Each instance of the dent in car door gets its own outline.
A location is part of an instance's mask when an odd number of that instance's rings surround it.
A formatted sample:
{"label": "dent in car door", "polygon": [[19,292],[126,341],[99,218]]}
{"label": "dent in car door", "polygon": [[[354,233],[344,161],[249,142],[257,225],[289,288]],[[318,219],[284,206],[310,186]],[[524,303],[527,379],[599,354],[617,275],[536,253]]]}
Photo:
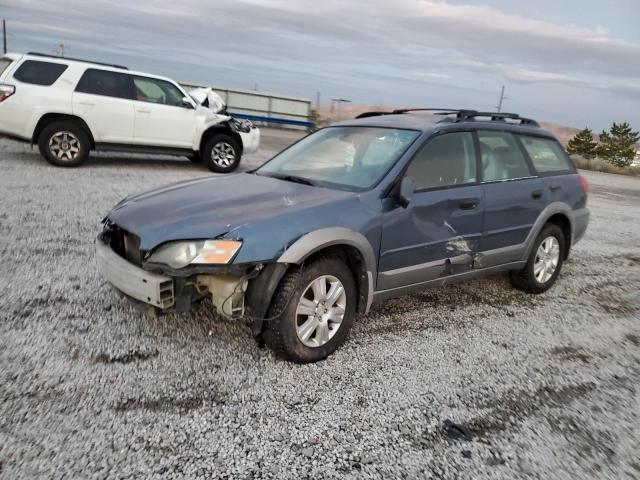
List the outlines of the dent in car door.
{"label": "dent in car door", "polygon": [[136,99],[134,103],[135,107],[135,143],[180,148],[192,148],[196,123],[196,112],[194,108],[188,108],[182,105],[184,93],[171,83],[164,80],[147,77],[134,76],[133,80]]}
{"label": "dent in car door", "polygon": [[466,272],[473,268],[473,258],[478,249],[482,231],[483,191],[476,178],[477,162],[473,138],[471,132],[455,132],[437,136],[428,141],[411,162],[406,174],[414,180],[417,189],[412,200],[406,209],[395,206],[384,214],[377,289],[384,290],[425,282],[439,278]]}
{"label": "dent in car door", "polygon": [[130,79],[128,75],[118,72],[96,69],[87,69],[81,78],[72,96],[72,108],[74,114],[84,119],[89,127],[96,142],[128,144],[132,143],[134,130],[134,110]]}

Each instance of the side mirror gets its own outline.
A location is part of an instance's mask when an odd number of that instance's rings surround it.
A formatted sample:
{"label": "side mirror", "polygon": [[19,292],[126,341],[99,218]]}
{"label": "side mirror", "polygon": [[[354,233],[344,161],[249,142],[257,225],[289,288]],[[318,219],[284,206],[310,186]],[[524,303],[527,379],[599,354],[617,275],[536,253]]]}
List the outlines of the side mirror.
{"label": "side mirror", "polygon": [[186,96],[182,98],[182,106],[185,108],[192,109],[196,108],[195,107],[192,100],[188,97],[187,98]]}
{"label": "side mirror", "polygon": [[409,177],[404,176],[400,184],[400,187],[398,195],[398,204],[404,208],[407,208],[413,198],[415,188],[414,181]]}

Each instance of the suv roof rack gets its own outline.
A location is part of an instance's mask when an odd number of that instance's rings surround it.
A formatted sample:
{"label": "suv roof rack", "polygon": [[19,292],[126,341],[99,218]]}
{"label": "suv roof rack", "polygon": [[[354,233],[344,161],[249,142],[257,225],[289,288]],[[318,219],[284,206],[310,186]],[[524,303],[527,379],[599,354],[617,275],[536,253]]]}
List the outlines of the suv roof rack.
{"label": "suv roof rack", "polygon": [[129,69],[125,66],[113,64],[105,63],[94,61],[68,57],[62,57],[54,55],[41,53],[37,52],[27,52],[27,55],[48,58],[52,58],[60,60],[74,61],[88,63],[96,65],[106,66],[121,69],[127,70]]}
{"label": "suv roof rack", "polygon": [[357,116],[356,119],[385,115],[403,114],[415,111],[433,111],[435,115],[457,115],[450,121],[458,122],[470,120],[475,120],[476,117],[487,117],[492,121],[499,121],[504,122],[507,120],[516,120],[521,125],[539,126],[538,122],[529,118],[521,117],[517,114],[513,113],[497,112],[484,112],[475,110],[467,109],[435,108],[408,108],[404,109],[396,109],[388,112],[378,111],[365,112]]}

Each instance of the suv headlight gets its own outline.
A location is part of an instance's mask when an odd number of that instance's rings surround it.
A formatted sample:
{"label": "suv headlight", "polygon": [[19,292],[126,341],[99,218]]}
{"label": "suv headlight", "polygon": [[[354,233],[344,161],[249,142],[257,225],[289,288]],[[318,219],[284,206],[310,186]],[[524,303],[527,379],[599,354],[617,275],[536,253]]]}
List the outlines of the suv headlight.
{"label": "suv headlight", "polygon": [[225,264],[229,263],[240,248],[243,243],[239,241],[221,240],[204,240],[200,241],[184,241],[172,242],[160,247],[147,259],[148,262],[164,264],[176,269],[182,268],[191,264]]}

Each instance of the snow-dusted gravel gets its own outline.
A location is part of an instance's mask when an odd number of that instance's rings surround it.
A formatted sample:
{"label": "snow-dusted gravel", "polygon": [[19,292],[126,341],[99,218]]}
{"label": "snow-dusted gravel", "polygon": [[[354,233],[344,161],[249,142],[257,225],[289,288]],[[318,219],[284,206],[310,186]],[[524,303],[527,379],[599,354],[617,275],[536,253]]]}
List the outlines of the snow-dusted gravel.
{"label": "snow-dusted gravel", "polygon": [[[326,361],[303,367],[275,359],[267,349],[258,349],[246,325],[222,320],[210,313],[208,303],[191,315],[148,315],[116,296],[96,271],[92,247],[103,215],[123,196],[177,180],[210,174],[205,168],[179,159],[102,154],[76,170],[51,167],[33,149],[11,141],[0,141],[0,478],[293,478],[451,478],[628,479],[640,477],[640,179],[585,172],[591,186],[592,221],[585,239],[577,245],[556,286],[543,296],[530,296],[512,289],[504,275],[375,304],[372,313],[359,319],[348,342]],[[449,438],[442,429],[445,419],[471,427],[471,441]],[[290,140],[277,133],[267,134],[263,144],[275,151]],[[269,156],[268,150],[245,159],[245,169]]]}

